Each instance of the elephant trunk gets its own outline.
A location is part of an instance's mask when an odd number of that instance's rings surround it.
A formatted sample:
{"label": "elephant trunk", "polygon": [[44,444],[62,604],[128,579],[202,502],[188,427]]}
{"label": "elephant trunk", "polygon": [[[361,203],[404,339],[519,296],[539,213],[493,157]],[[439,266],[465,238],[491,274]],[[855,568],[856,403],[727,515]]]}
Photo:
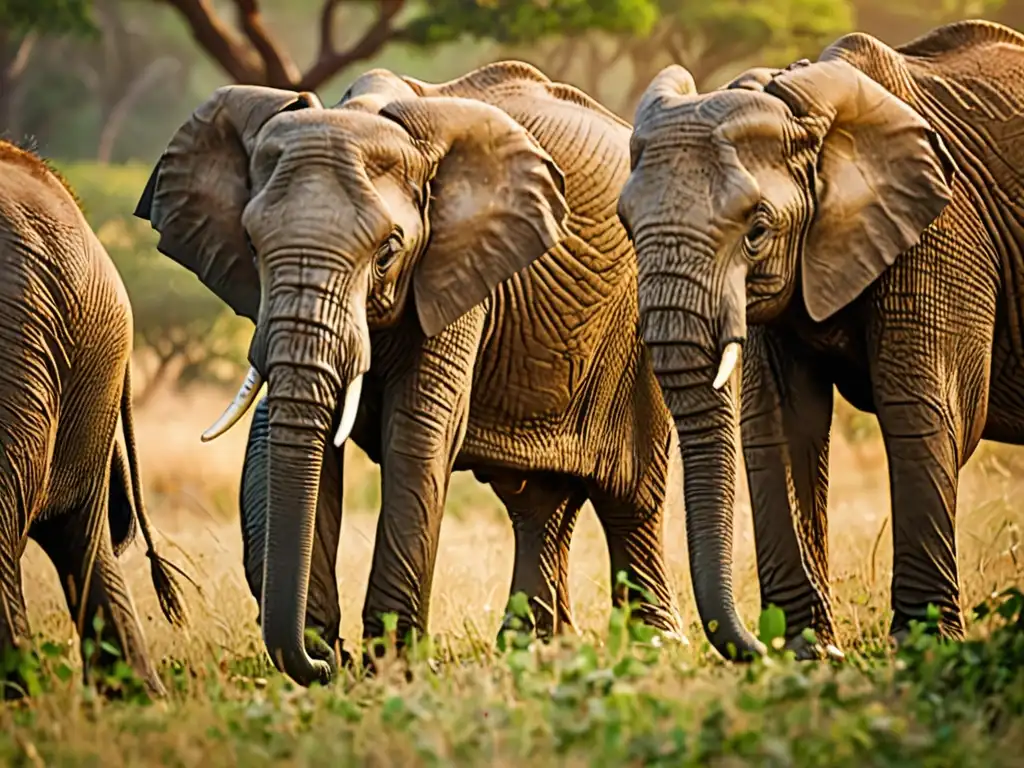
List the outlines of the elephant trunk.
{"label": "elephant trunk", "polygon": [[[316,682],[328,684],[334,671],[327,662],[311,659],[305,650],[304,631],[321,465],[332,412],[313,399],[316,375],[278,368],[271,372],[268,397],[270,427],[269,466],[269,490],[261,616],[263,635],[267,650],[276,667],[304,687]],[[306,394],[297,395],[295,385],[301,377]]]}
{"label": "elephant trunk", "polygon": [[[311,301],[315,289],[305,286],[296,292],[302,300],[287,313],[269,311],[265,334],[265,365],[268,372],[269,480],[263,587],[261,609],[263,634],[266,647],[277,668],[302,685],[330,682],[334,669],[329,663],[311,658],[306,651],[304,632],[319,486],[324,451],[333,431],[337,445],[346,440],[355,420],[363,372],[368,366],[368,334],[365,321],[330,316],[340,306],[336,297],[323,296]],[[294,307],[308,309],[312,303],[324,317],[297,318]],[[355,332],[339,336],[329,329],[340,327]]]}
{"label": "elephant trunk", "polygon": [[653,366],[677,429],[684,468],[684,490],[691,575],[697,606],[706,635],[716,650],[726,658],[738,660],[764,654],[765,647],[745,628],[736,610],[732,584],[733,521],[738,441],[738,380],[733,375],[746,334],[744,269],[739,266],[732,270],[721,270],[701,281],[661,270],[657,278],[644,280],[641,274],[640,301],[644,338],[651,352]]}

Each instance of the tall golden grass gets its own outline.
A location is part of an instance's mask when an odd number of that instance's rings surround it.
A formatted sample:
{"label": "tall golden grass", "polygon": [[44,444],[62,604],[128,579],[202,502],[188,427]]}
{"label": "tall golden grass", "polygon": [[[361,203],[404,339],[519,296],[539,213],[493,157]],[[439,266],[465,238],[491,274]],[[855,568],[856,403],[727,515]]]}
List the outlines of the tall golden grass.
{"label": "tall golden grass", "polygon": [[[231,393],[193,388],[186,393],[168,392],[158,395],[135,414],[145,492],[164,552],[190,571],[203,587],[201,595],[187,587],[193,622],[189,634],[176,633],[162,620],[150,582],[141,542],[134,544],[121,560],[154,657],[199,658],[213,648],[242,655],[260,651],[256,605],[244,582],[237,504],[238,484],[249,420],[211,444],[200,443],[199,433],[218,416]],[[878,632],[887,622],[891,558],[887,472],[881,442],[875,435],[852,444],[834,429],[831,461],[830,518],[831,575],[843,643]],[[510,524],[495,496],[466,472],[454,476],[442,531],[431,608],[431,631],[458,639],[471,626],[488,638],[497,632],[512,574],[513,540]],[[995,589],[1018,580],[1022,570],[1017,549],[1022,514],[1020,500],[1024,484],[1024,450],[984,444],[962,475],[958,520],[958,541],[964,605],[968,609]],[[359,450],[349,446],[346,457],[345,510],[338,569],[344,637],[355,639],[361,632],[361,613],[374,542],[380,473]],[[571,550],[571,588],[577,623],[583,630],[604,628],[609,608],[609,565],[603,534],[589,505],[582,513]],[[33,631],[70,641],[73,632],[53,568],[38,548],[30,544],[25,557],[25,589]],[[736,514],[735,583],[742,614],[750,621],[758,614],[758,593],[749,502],[741,476]],[[672,579],[692,640],[701,641],[690,587],[684,517],[677,504],[666,519],[665,540]]]}

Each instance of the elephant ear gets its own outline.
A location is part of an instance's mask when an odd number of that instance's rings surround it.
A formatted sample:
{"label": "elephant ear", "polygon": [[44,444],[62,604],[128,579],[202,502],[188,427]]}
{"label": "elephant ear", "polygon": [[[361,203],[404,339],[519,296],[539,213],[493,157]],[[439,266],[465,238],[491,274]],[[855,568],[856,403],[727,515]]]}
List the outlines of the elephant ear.
{"label": "elephant ear", "polygon": [[332,108],[354,108],[376,114],[387,104],[397,100],[420,96],[405,79],[385,69],[377,68],[363,73],[350,85],[341,98]]}
{"label": "elephant ear", "polygon": [[240,218],[249,198],[249,159],[257,133],[270,118],[283,111],[323,107],[316,95],[256,86],[228,86],[218,89],[176,132],[153,170],[133,215],[149,221],[160,234],[157,249],[197,275],[202,282],[238,314],[255,321],[259,309],[260,295],[259,279]]}
{"label": "elephant ear", "polygon": [[951,186],[956,167],[937,133],[921,115],[855,67],[843,61],[830,60],[794,68],[781,73],[764,86],[764,92],[782,99],[820,146],[815,189],[817,204],[815,218],[807,236],[802,263],[802,285],[808,313],[817,322],[829,317],[859,296],[900,254],[915,245],[952,198]]}
{"label": "elephant ear", "polygon": [[430,338],[488,297],[497,286],[530,265],[567,236],[566,219],[568,213],[563,174],[552,159],[523,127],[502,110],[470,99],[431,97],[393,102],[380,113],[402,125],[434,165],[429,213],[430,238],[413,275],[415,301],[422,330]]}
{"label": "elephant ear", "polygon": [[792,63],[785,69],[765,67],[754,67],[747,70],[722,87],[726,90],[732,90],[739,89],[763,92],[766,85],[783,72],[805,66],[809,66],[811,62],[807,59],[802,59]]}
{"label": "elephant ear", "polygon": [[698,92],[692,75],[682,66],[674,64],[665,67],[655,76],[642,95],[634,112],[634,126],[639,126],[657,116],[663,109],[697,96]]}

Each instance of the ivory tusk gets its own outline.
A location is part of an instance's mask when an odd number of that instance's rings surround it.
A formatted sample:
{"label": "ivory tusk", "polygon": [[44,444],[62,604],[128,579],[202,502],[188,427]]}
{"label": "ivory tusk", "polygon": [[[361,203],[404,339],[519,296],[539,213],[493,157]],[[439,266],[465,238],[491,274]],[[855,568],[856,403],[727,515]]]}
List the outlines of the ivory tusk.
{"label": "ivory tusk", "polygon": [[354,425],[358,409],[361,393],[363,374],[360,374],[351,382],[346,390],[343,407],[339,424],[334,440],[334,445],[339,448],[349,437]]}
{"label": "ivory tusk", "polygon": [[246,377],[234,399],[217,421],[202,434],[201,441],[206,442],[212,441],[226,432],[242,418],[255,401],[263,384],[262,378],[256,369],[251,365]]}
{"label": "ivory tusk", "polygon": [[731,377],[739,360],[740,354],[743,346],[738,342],[733,341],[728,343],[723,351],[718,371],[713,383],[713,388],[717,390],[721,388]]}

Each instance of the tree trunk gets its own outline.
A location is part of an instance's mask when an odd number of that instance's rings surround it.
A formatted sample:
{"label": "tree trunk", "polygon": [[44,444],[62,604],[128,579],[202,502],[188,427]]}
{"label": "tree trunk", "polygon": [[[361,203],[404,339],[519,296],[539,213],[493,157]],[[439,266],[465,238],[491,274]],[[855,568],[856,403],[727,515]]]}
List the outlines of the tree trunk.
{"label": "tree trunk", "polygon": [[34,32],[21,37],[16,37],[0,29],[0,136],[17,141],[21,132],[21,124],[18,113],[18,105],[21,94],[20,81],[26,70],[33,49],[38,38]]}
{"label": "tree trunk", "polygon": [[175,73],[179,68],[179,63],[171,58],[165,57],[151,62],[133,79],[107,115],[101,129],[97,149],[97,161],[101,164],[108,164],[111,160],[116,140],[135,103],[145,95],[147,91],[163,77]]}

